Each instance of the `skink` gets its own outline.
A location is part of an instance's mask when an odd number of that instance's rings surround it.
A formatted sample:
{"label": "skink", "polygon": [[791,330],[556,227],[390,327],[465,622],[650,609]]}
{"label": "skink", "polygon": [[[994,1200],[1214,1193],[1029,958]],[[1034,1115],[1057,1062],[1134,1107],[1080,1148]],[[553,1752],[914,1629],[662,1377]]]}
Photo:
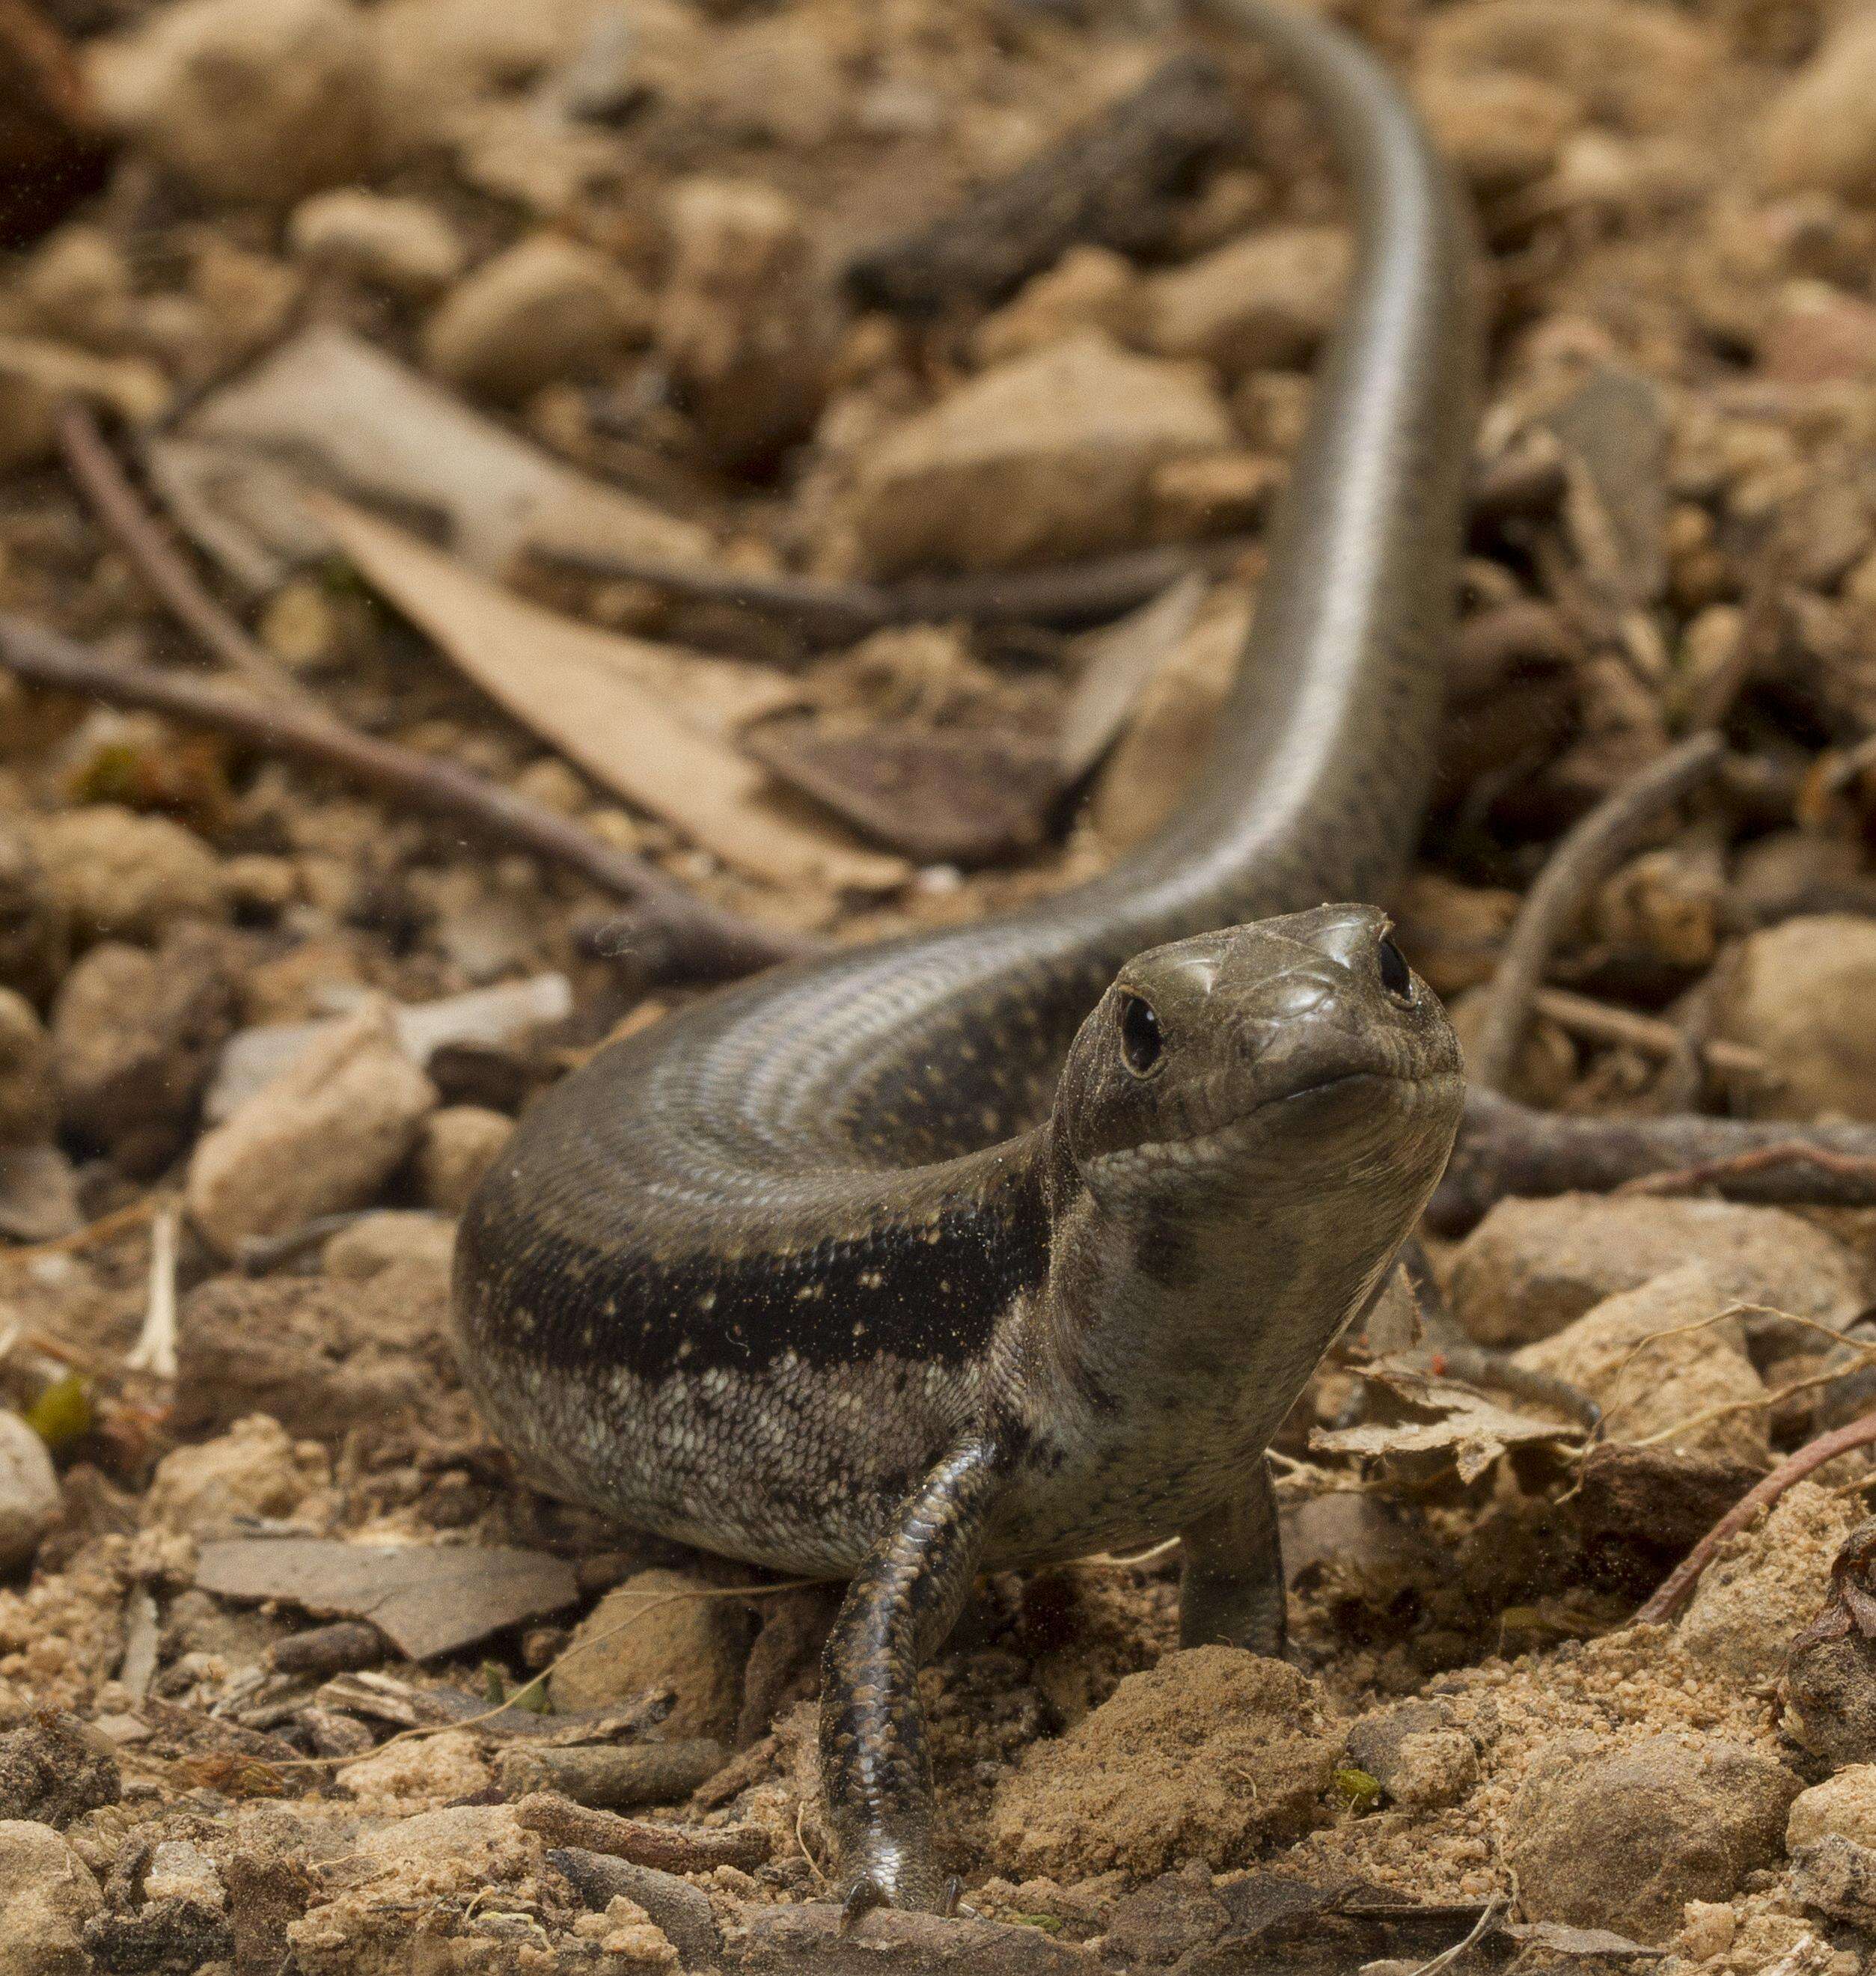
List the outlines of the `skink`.
{"label": "skink", "polygon": [[1256,35],[1324,118],[1352,189],[1359,242],[1353,279],[1272,535],[1253,630],[1209,759],[1172,822],[1102,877],[1009,916],[793,965],[709,998],[601,1052],[531,1109],[466,1211],[458,1247],[457,1320],[465,1375],[489,1421],[543,1483],[630,1526],[790,1573],[852,1580],[825,1655],[822,1766],[842,1899],[944,1910],[955,1895],[940,1866],[916,1671],[953,1624],[975,1572],[1182,1538],[1182,1638],[1281,1650],[1284,1589],[1264,1449],[1330,1342],[1376,1294],[1446,1159],[1462,1099],[1452,1032],[1370,904],[1400,871],[1426,791],[1456,573],[1476,356],[1465,222],[1446,176],[1393,83],[1360,45],[1322,20],[1258,0],[1221,0],[1215,11]]}

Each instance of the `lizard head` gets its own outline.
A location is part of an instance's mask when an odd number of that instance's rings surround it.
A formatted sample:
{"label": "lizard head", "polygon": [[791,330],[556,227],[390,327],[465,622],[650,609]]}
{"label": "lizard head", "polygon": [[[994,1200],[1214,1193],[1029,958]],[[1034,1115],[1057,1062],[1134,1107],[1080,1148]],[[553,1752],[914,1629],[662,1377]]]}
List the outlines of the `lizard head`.
{"label": "lizard head", "polygon": [[1320,1326],[1309,1362],[1374,1286],[1439,1177],[1457,1128],[1463,1092],[1459,1046],[1443,1010],[1390,939],[1387,918],[1367,905],[1333,905],[1192,938],[1146,952],[1125,967],[1079,1031],[1057,1092],[1052,1127],[1057,1171],[1086,1205],[1079,1246],[1099,1256],[1103,1293],[1142,1312],[1163,1304],[1167,1324],[1189,1321],[1221,1349],[1228,1335],[1284,1307],[1300,1349]]}

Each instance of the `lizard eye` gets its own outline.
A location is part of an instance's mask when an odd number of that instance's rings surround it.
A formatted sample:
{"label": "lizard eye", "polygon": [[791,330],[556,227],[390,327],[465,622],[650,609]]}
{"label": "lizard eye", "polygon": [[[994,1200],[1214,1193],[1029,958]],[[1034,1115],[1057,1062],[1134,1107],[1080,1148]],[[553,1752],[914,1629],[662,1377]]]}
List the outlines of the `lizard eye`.
{"label": "lizard eye", "polygon": [[1377,964],[1381,983],[1386,992],[1398,1001],[1410,1003],[1413,995],[1413,980],[1410,968],[1396,945],[1390,939],[1383,936],[1377,945]]}
{"label": "lizard eye", "polygon": [[1156,1015],[1149,1002],[1137,995],[1123,993],[1119,1014],[1122,1056],[1127,1068],[1135,1076],[1145,1077],[1152,1071],[1163,1054],[1164,1037]]}

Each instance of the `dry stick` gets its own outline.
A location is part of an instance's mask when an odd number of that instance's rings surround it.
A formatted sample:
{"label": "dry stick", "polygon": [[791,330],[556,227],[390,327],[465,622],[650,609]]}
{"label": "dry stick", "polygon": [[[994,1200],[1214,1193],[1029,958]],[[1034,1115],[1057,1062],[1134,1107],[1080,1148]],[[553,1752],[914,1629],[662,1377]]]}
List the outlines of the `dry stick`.
{"label": "dry stick", "polygon": [[87,406],[74,399],[61,407],[55,423],[64,462],[101,523],[165,608],[225,667],[265,693],[311,709],[318,703],[213,599],[137,495]]}
{"label": "dry stick", "polygon": [[1696,1180],[1730,1199],[1766,1204],[1799,1203],[1846,1207],[1876,1207],[1876,1126],[1859,1122],[1798,1125],[1783,1121],[1745,1121],[1689,1114],[1644,1118],[1588,1118],[1541,1112],[1482,1088],[1469,1090],[1457,1144],[1429,1213],[1429,1225],[1443,1236],[1464,1233],[1502,1198],[1541,1197],[1571,1192],[1608,1193],[1644,1177],[1661,1175],[1663,1190]]}
{"label": "dry stick", "polygon": [[632,958],[645,975],[709,979],[735,976],[795,956],[803,948],[793,937],[707,904],[639,859],[609,845],[569,819],[446,761],[354,731],[321,711],[282,702],[265,703],[246,689],[167,673],[144,665],[112,660],[29,621],[0,613],[0,664],[26,681],[121,706],[144,708],[242,740],[264,751],[334,772],[406,808],[435,815],[577,872],[634,907]]}
{"label": "dry stick", "polygon": [[1710,730],[1686,739],[1603,802],[1566,834],[1523,902],[1489,988],[1485,1012],[1468,1062],[1473,1085],[1495,1090],[1506,1082],[1528,1022],[1532,1001],[1557,943],[1579,914],[1589,894],[1667,805],[1706,781],[1726,755],[1723,738]]}
{"label": "dry stick", "polygon": [[909,581],[891,585],[826,582],[787,574],[744,574],[636,557],[600,548],[536,546],[531,552],[541,559],[592,575],[645,583],[695,601],[728,604],[763,612],[786,621],[799,637],[813,646],[851,643],[885,627],[928,623],[1076,626],[1108,621],[1151,600],[1189,572],[1215,573],[1228,568],[1251,545],[1245,538],[1227,538],[1212,543],[1152,548],[1029,571]]}
{"label": "dry stick", "polygon": [[1798,1450],[1752,1489],[1713,1526],[1635,1614],[1634,1624],[1659,1624],[1671,1620],[1685,1602],[1720,1546],[1746,1526],[1761,1509],[1773,1505],[1790,1487],[1837,1456],[1876,1441],[1876,1412],[1818,1437]]}
{"label": "dry stick", "polygon": [[1690,1046],[1717,1071],[1738,1077],[1765,1077],[1767,1062],[1762,1052],[1720,1039],[1693,1044],[1683,1031],[1669,1023],[1563,989],[1546,987],[1537,990],[1531,999],[1533,1011],[1552,1020],[1565,1030],[1592,1041],[1629,1048],[1650,1058],[1676,1059]]}

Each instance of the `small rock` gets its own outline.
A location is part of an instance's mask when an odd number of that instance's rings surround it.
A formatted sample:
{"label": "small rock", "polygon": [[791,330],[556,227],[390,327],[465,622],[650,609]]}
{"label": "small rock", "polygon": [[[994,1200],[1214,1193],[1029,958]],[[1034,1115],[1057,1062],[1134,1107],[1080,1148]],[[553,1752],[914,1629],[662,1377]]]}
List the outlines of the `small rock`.
{"label": "small rock", "polygon": [[225,1430],[246,1415],[262,1412],[279,1421],[290,1434],[330,1444],[359,1421],[378,1418],[398,1407],[434,1407],[447,1325],[447,1276],[390,1268],[365,1283],[283,1276],[253,1279],[227,1273],[210,1279],[185,1298],[179,1323],[179,1371],[171,1424],[179,1434]]}
{"label": "small rock", "polygon": [[68,956],[69,925],[66,905],[52,885],[26,833],[0,818],[0,981],[41,1003],[64,973]]}
{"label": "small rock", "polygon": [[226,918],[226,907],[219,863],[205,844],[186,828],[161,816],[140,815],[113,805],[93,805],[67,811],[39,822],[35,848],[75,934],[86,944],[104,939],[153,941],[181,918]]}
{"label": "small rock", "polygon": [[886,435],[860,463],[851,515],[871,569],[885,575],[927,563],[986,569],[1083,555],[1138,539],[1145,528],[1153,470],[1169,459],[1231,450],[1235,439],[1227,411],[1197,369],[1133,356],[1091,331],[988,370]]}
{"label": "small rock", "polygon": [[1760,115],[1755,136],[1762,178],[1769,188],[1780,191],[1823,190],[1856,199],[1876,192],[1876,18],[1851,11],[1814,56],[1784,84]]}
{"label": "small rock", "polygon": [[294,1441],[276,1421],[262,1414],[239,1420],[226,1434],[205,1443],[175,1449],[158,1464],[145,1506],[146,1519],[155,1527],[193,1534],[242,1516],[290,1518],[310,1494],[328,1484],[331,1470],[324,1451],[315,1444]]}
{"label": "small rock", "polygon": [[35,1821],[14,1820],[0,1822],[0,1976],[87,1976],[92,1966],[82,1941],[84,1925],[102,1908],[102,1897],[95,1880],[69,1846],[50,1826]]}
{"label": "small rock", "polygon": [[73,1714],[51,1708],[41,1711],[25,1723],[0,1735],[0,1820],[34,1820],[62,1831],[71,1822],[99,1807],[117,1803],[122,1793],[118,1759],[107,1741]]}
{"label": "small rock", "polygon": [[1794,1641],[1786,1668],[1782,1731],[1812,1755],[1828,1764],[1876,1765],[1876,1641],[1867,1637],[1844,1604],[1840,1589],[1835,1587],[1824,1610]]}
{"label": "small rock", "polygon": [[[1822,1231],[1784,1210],[1718,1202],[1572,1194],[1498,1203],[1459,1248],[1448,1289],[1455,1316],[1469,1335],[1484,1345],[1519,1345],[1552,1336],[1605,1298],[1637,1287],[1696,1256],[1736,1281],[1752,1300],[1839,1329],[1852,1320],[1863,1301],[1857,1273],[1848,1252]],[[1817,1334],[1787,1326],[1795,1345]],[[1777,1320],[1748,1319],[1749,1336]]]}
{"label": "small rock", "polygon": [[550,1850],[546,1859],[569,1881],[587,1906],[603,1908],[621,1895],[631,1899],[654,1920],[679,1951],[686,1968],[707,1968],[720,1957],[723,1945],[708,1896],[702,1889],[674,1875],[601,1853],[566,1846]]}
{"label": "small rock", "polygon": [[51,1068],[51,1046],[44,1027],[30,1003],[10,989],[0,985],[0,1145],[35,1144],[50,1135],[56,1117]]}
{"label": "small rock", "polygon": [[1786,1492],[1765,1519],[1730,1541],[1705,1570],[1679,1629],[1679,1640],[1690,1655],[1719,1674],[1742,1681],[1765,1681],[1776,1675],[1797,1634],[1822,1603],[1832,1560],[1858,1518],[1855,1507],[1815,1483],[1800,1482]]}
{"label": "small rock", "polygon": [[1421,73],[1469,75],[1506,72],[1535,76],[1571,94],[1588,117],[1629,131],[1647,131],[1678,123],[1689,101],[1701,100],[1711,87],[1722,48],[1717,34],[1693,19],[1640,0],[1469,0],[1431,15],[1419,43]]}
{"label": "small rock", "polygon": [[425,298],[448,287],[462,272],[467,253],[458,233],[435,209],[417,199],[378,194],[354,186],[321,193],[301,203],[291,217],[287,235],[293,252],[301,261],[411,298]]}
{"label": "small rock", "polygon": [[1007,304],[986,318],[972,335],[972,351],[981,365],[993,366],[1059,342],[1079,331],[1100,331],[1123,343],[1132,340],[1140,328],[1146,291],[1136,268],[1126,257],[1106,248],[1082,244],[1069,250],[1053,267],[1031,278]]}
{"label": "small rock", "polygon": [[443,1214],[458,1214],[513,1132],[514,1121],[503,1113],[473,1105],[453,1105],[440,1108],[426,1121],[417,1164],[425,1199]]}
{"label": "small rock", "polygon": [[1800,285],[1769,318],[1757,338],[1759,364],[1768,377],[1777,381],[1803,386],[1867,379],[1876,367],[1876,305],[1822,283]]}
{"label": "small rock", "polygon": [[439,1214],[425,1211],[387,1210],[364,1215],[329,1237],[321,1253],[321,1264],[327,1274],[342,1281],[363,1281],[391,1271],[434,1278],[439,1293],[446,1295],[453,1259],[455,1232],[453,1223]]}
{"label": "small rock", "polygon": [[1475,189],[1488,196],[1503,193],[1541,178],[1555,166],[1563,145],[1581,122],[1581,106],[1570,92],[1536,75],[1489,70],[1479,74],[1431,74],[1416,89],[1416,99],[1437,147]]}
{"label": "small rock", "polygon": [[450,384],[513,403],[547,384],[601,370],[631,341],[643,338],[649,326],[648,305],[636,284],[615,264],[588,246],[543,232],[528,236],[475,270],[447,297],[425,327],[424,349],[430,367]]}
{"label": "small rock", "polygon": [[1305,364],[1335,319],[1347,281],[1352,252],[1346,234],[1333,227],[1281,227],[1248,235],[1187,265],[1160,275],[1149,285],[1146,304],[1146,341],[1165,357],[1203,359],[1231,378],[1249,370],[1298,367]]}
{"label": "small rock", "polygon": [[1450,1710],[1437,1701],[1409,1701],[1373,1711],[1360,1718],[1349,1731],[1344,1749],[1348,1764],[1373,1777],[1396,1803],[1409,1810],[1431,1810],[1456,1803],[1476,1785],[1479,1774],[1477,1752],[1469,1736],[1452,1724]]}
{"label": "small rock", "polygon": [[1876,996],[1876,924],[1855,915],[1833,914],[1793,918],[1751,934],[1723,963],[1714,993],[1711,1029],[1716,1037],[1748,1044],[1765,1056],[1771,1077],[1753,1083],[1745,1095],[1750,1108],[1759,1116],[1808,1119],[1829,1112],[1859,1119],[1876,1119],[1876,1029],[1868,1020],[1872,996]]}
{"label": "small rock", "polygon": [[336,1776],[340,1789],[376,1810],[471,1797],[490,1787],[495,1775],[474,1735],[467,1731],[445,1730],[416,1742],[393,1744],[341,1768]]}
{"label": "small rock", "polygon": [[676,1572],[658,1569],[635,1573],[608,1594],[575,1631],[565,1650],[568,1657],[549,1679],[549,1694],[557,1711],[573,1712],[624,1701],[651,1689],[668,1689],[675,1701],[659,1733],[668,1740],[728,1739],[736,1727],[750,1634],[747,1615],[738,1602],[720,1597],[694,1596],[706,1589],[699,1581]]}
{"label": "small rock", "polygon": [[1530,1919],[1611,1929],[1651,1945],[1667,1941],[1679,1928],[1686,1902],[1729,1900],[1749,1872],[1772,1865],[1782,1854],[1786,1816],[1801,1784],[1783,1766],[1744,1747],[1716,1738],[1655,1737],[1614,1751],[1588,1736],[1560,1737],[1538,1754],[1510,1810],[1505,1858],[1518,1874],[1522,1909]]}
{"label": "small rock", "polygon": [[94,226],[69,224],[48,239],[28,262],[21,277],[21,292],[35,330],[92,349],[108,350],[120,345],[127,327],[134,283],[128,260],[108,232]]}
{"label": "small rock", "polygon": [[91,68],[101,110],[113,124],[212,199],[286,203],[312,190],[365,176],[371,159],[371,58],[366,18],[346,0],[186,0],[151,15],[130,35],[94,47]]}
{"label": "small rock", "polygon": [[31,1563],[41,1540],[60,1514],[61,1497],[57,1478],[44,1441],[18,1414],[0,1405],[0,1577],[12,1574]]}
{"label": "small rock", "polygon": [[1154,471],[1150,489],[1151,531],[1162,539],[1178,542],[1249,529],[1268,507],[1284,477],[1281,463],[1258,453],[1238,452],[1169,461]]}
{"label": "small rock", "polygon": [[157,953],[110,940],[91,948],[68,975],[53,1007],[51,1041],[61,1114],[65,1127],[88,1144],[106,1149],[128,1171],[138,1175],[159,1171],[181,1148],[222,1046],[235,1028],[239,1009],[233,953],[227,937],[209,929],[184,927],[166,937]]}
{"label": "small rock", "polygon": [[1789,1879],[1792,1895],[1801,1905],[1863,1932],[1865,1937],[1876,1928],[1876,1849],[1832,1833],[1797,1851]]}
{"label": "small rock", "polygon": [[615,1967],[651,1971],[675,1970],[678,1966],[678,1951],[645,1908],[625,1895],[613,1897],[602,1913],[582,1917],[574,1927],[576,1937],[594,1941]]}
{"label": "small rock", "polygon": [[212,1856],[203,1846],[190,1839],[160,1841],[153,1849],[143,1880],[145,1902],[186,1901],[211,1909],[226,1908],[226,1891]]}
{"label": "small rock", "polygon": [[1222,1646],[1169,1653],[1155,1668],[1126,1677],[1109,1699],[1062,1738],[1034,1747],[997,1790],[991,1813],[991,1839],[998,1857],[1024,1871],[1072,1881],[1118,1867],[1134,1874],[1153,1874],[1193,1858],[1217,1869],[1241,1864],[1264,1843],[1294,1839],[1332,1815],[1322,1803],[1340,1750],[1315,1684],[1285,1664]]}
{"label": "small rock", "polygon": [[1835,1834],[1865,1847],[1876,1847],[1876,1764],[1848,1765],[1825,1781],[1802,1792],[1792,1803],[1786,1829],[1786,1846],[1793,1851]]}
{"label": "small rock", "polygon": [[230,1253],[244,1236],[282,1233],[321,1215],[364,1205],[410,1151],[438,1098],[434,1085],[400,1047],[387,1006],[368,1007],[318,1040],[199,1143],[190,1162],[185,1192],[190,1213],[197,1227],[223,1252]]}
{"label": "small rock", "polygon": [[817,271],[806,218],[793,202],[771,187],[753,183],[692,178],[674,187],[668,208],[672,262],[658,305],[656,342],[681,398],[713,455],[726,466],[759,465],[808,431],[822,408],[839,319],[831,291]]}
{"label": "small rock", "polygon": [[[1763,1467],[1769,1454],[1764,1384],[1743,1349],[1743,1320],[1722,1316],[1741,1299],[1738,1279],[1703,1262],[1693,1262],[1604,1300],[1551,1337],[1518,1351],[1515,1365],[1558,1377],[1590,1395],[1604,1410],[1605,1440],[1644,1441],[1669,1428],[1679,1428],[1673,1447]],[[1738,1410],[1706,1419],[1710,1409],[1729,1406]]]}

